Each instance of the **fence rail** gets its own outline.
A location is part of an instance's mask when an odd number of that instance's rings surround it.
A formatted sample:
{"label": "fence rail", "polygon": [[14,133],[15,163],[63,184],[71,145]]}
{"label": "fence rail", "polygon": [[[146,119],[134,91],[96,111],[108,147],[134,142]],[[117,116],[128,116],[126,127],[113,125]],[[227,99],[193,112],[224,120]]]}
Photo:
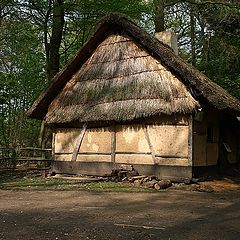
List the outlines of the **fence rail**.
{"label": "fence rail", "polygon": [[46,149],[31,147],[14,148],[0,147],[0,168],[1,170],[8,169],[16,169],[20,167],[25,167],[25,169],[35,169],[42,170],[44,175],[46,175],[46,170],[50,168],[50,166],[52,159],[52,149]]}

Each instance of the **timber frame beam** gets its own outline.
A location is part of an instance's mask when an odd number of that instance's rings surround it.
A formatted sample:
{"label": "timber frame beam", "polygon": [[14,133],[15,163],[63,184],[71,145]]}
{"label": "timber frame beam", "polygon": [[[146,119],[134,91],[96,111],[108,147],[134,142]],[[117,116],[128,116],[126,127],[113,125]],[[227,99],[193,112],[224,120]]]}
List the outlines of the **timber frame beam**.
{"label": "timber frame beam", "polygon": [[87,128],[87,126],[88,125],[84,124],[81,131],[80,132],[79,136],[78,138],[73,152],[71,161],[76,161],[77,159],[78,152],[79,150],[84,136]]}
{"label": "timber frame beam", "polygon": [[112,127],[111,142],[111,161],[113,164],[114,165],[115,165],[116,149],[116,128],[114,124]]}

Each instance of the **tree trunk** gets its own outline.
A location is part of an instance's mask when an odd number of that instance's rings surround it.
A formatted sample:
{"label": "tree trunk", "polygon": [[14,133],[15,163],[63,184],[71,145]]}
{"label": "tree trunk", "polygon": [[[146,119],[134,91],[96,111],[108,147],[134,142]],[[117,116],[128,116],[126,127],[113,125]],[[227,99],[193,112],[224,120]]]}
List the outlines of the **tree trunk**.
{"label": "tree trunk", "polygon": [[195,25],[196,24],[195,21],[194,10],[192,5],[190,5],[190,30],[191,46],[191,62],[194,67],[196,64],[196,42]]}
{"label": "tree trunk", "polygon": [[63,33],[64,19],[64,0],[55,0],[53,6],[53,13],[52,34],[50,38],[50,42],[48,46],[49,56],[47,64],[47,74],[49,82],[55,75],[59,70],[60,64],[60,56],[59,51],[61,43]]}
{"label": "tree trunk", "polygon": [[200,42],[202,46],[201,57],[202,61],[204,62],[205,66],[208,66],[209,62],[209,41],[207,37],[206,36],[205,32],[206,24],[204,20],[200,21],[200,36],[201,42]]}
{"label": "tree trunk", "polygon": [[155,32],[160,32],[165,30],[164,15],[164,0],[154,0],[154,6],[155,10],[154,8],[155,14],[154,20],[155,28]]}

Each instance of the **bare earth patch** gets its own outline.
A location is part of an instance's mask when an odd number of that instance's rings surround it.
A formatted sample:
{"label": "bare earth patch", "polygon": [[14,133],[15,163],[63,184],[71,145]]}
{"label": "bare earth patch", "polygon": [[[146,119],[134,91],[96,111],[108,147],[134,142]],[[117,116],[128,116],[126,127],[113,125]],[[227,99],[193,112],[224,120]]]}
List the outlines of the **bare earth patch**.
{"label": "bare earth patch", "polygon": [[240,202],[239,193],[231,192],[227,194],[223,193],[211,193],[187,191],[164,191],[140,193],[134,192],[117,192],[89,191],[77,190],[73,191],[65,190],[46,191],[26,190],[18,191],[0,190],[0,240],[28,240],[32,239],[37,240],[65,240],[86,239],[107,240],[111,239],[116,240],[129,239],[154,240],[158,239],[169,240],[177,240],[181,239],[192,240],[196,239],[199,240],[207,239],[216,240],[236,240],[240,238],[240,227],[239,223],[240,215]]}
{"label": "bare earth patch", "polygon": [[200,185],[209,187],[210,186],[213,190],[217,192],[232,191],[240,191],[240,179],[235,179],[233,180],[229,178],[224,178],[220,180],[218,180],[206,181],[201,183]]}
{"label": "bare earth patch", "polygon": [[134,187],[130,184],[106,182],[81,183],[77,179],[68,181],[56,179],[42,179],[29,175],[22,179],[11,176],[4,179],[1,175],[0,186],[5,190],[0,190],[0,240],[74,240],[78,239],[83,240],[87,239],[92,240],[118,240],[122,239],[133,240],[137,239],[146,240],[177,240],[181,239],[188,240],[235,240],[240,239],[240,199],[239,182],[227,179],[202,182],[197,186],[204,187],[212,186],[214,193],[182,190],[177,191],[172,188],[158,191]]}

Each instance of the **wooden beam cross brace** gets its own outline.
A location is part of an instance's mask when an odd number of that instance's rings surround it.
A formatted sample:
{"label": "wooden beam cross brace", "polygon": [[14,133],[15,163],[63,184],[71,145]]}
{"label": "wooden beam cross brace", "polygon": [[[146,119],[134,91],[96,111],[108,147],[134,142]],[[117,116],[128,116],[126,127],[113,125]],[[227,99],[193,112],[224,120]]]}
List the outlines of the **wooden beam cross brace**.
{"label": "wooden beam cross brace", "polygon": [[82,129],[77,140],[75,147],[73,152],[71,161],[76,161],[78,153],[79,150],[83,139],[85,133],[87,128],[87,126],[88,125],[84,124]]}
{"label": "wooden beam cross brace", "polygon": [[154,165],[156,162],[156,156],[155,151],[151,142],[147,127],[146,124],[143,129],[144,129],[144,133],[149,146],[149,150],[150,149],[153,161]]}

